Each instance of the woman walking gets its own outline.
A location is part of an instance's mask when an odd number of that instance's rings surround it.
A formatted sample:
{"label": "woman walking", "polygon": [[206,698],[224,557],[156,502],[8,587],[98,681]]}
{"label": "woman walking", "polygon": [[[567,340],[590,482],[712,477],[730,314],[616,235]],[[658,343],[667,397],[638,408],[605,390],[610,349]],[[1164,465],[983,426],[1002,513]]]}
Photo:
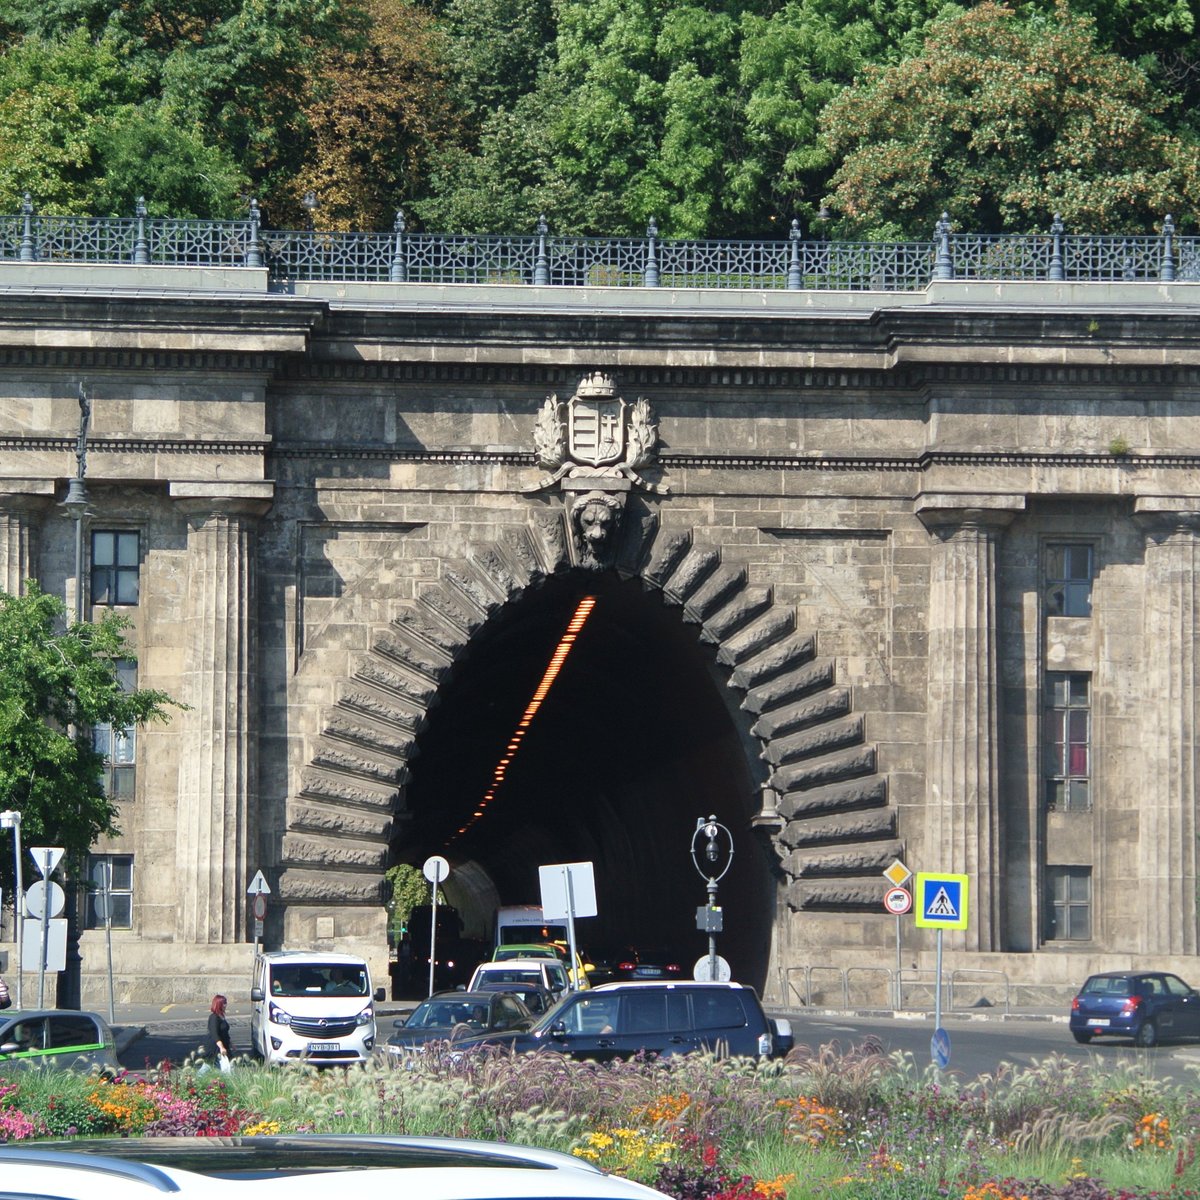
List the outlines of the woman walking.
{"label": "woman walking", "polygon": [[211,1001],[207,1032],[206,1053],[208,1058],[219,1065],[222,1071],[230,1071],[230,1061],[232,1057],[232,1046],[228,1022],[226,1018],[227,997],[217,993]]}

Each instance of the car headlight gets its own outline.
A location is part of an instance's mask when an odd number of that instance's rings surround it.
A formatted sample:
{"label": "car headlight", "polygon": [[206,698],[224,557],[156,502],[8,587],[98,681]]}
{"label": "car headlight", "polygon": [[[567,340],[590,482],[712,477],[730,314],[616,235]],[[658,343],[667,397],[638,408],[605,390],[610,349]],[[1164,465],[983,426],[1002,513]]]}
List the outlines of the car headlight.
{"label": "car headlight", "polygon": [[273,1003],[269,1003],[268,1018],[270,1022],[279,1025],[290,1026],[291,1020],[291,1015]]}
{"label": "car headlight", "polygon": [[373,1006],[368,1006],[359,1013],[356,1018],[357,1025],[364,1026],[371,1024],[374,1019]]}

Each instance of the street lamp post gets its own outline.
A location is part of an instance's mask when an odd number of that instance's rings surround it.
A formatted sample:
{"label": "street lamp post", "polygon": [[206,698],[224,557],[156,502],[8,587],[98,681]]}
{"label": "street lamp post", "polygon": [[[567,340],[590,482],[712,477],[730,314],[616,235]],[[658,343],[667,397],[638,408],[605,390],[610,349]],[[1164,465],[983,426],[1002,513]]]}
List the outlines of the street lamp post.
{"label": "street lamp post", "polygon": [[[84,620],[85,598],[83,538],[88,498],[85,480],[86,470],[87,439],[92,405],[82,381],[78,390],[80,417],[75,453],[77,468],[75,476],[69,481],[67,494],[62,504],[74,521],[75,622],[80,625]],[[81,976],[82,960],[79,948],[79,924],[75,892],[69,870],[67,876],[67,945],[65,970],[59,975],[58,1004],[61,1008],[78,1009],[81,1005]]]}
{"label": "street lamp post", "polygon": [[[707,906],[700,909],[697,915],[698,928],[708,933],[709,949],[709,981],[718,980],[716,941],[716,935],[723,927],[722,915],[717,904],[718,881],[729,871],[734,851],[732,837],[728,828],[711,815],[707,819],[698,817],[691,844],[691,856],[698,873],[706,880]],[[718,870],[722,854],[720,843],[722,834],[726,843],[724,866]],[[703,866],[698,850],[703,839]]]}
{"label": "street lamp post", "polygon": [[16,953],[17,959],[16,1006],[19,1010],[22,1006],[23,990],[23,964],[22,960],[24,892],[23,885],[21,836],[21,821],[22,815],[19,811],[7,810],[0,813],[0,828],[9,828],[13,830],[14,842],[15,889],[14,904]]}

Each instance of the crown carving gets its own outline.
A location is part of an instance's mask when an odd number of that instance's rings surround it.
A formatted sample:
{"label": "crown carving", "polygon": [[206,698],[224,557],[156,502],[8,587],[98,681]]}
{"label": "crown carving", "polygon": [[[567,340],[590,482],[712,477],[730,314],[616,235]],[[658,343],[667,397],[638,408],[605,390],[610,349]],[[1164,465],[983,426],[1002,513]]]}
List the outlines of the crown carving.
{"label": "crown carving", "polygon": [[580,396],[605,398],[615,396],[616,390],[614,379],[602,372],[598,371],[583,377],[576,391],[576,395]]}

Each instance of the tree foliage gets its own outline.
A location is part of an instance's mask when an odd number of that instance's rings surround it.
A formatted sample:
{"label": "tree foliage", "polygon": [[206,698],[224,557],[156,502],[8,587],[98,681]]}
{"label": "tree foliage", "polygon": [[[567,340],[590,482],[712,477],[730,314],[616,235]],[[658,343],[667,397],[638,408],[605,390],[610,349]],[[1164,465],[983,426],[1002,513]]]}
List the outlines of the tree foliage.
{"label": "tree foliage", "polygon": [[1195,145],[1169,132],[1160,117],[1166,102],[1139,67],[1096,45],[1092,20],[1076,16],[1062,4],[1049,16],[986,3],[934,23],[922,51],[889,68],[872,68],[828,105],[822,121],[828,147],[839,164],[831,179],[835,207],[860,230],[889,224],[910,235],[927,237],[943,208],[958,224],[981,230],[1045,228],[1055,211],[1074,229],[1141,232],[1154,228],[1167,212],[1192,212],[1200,195],[1200,162]]}
{"label": "tree foliage", "polygon": [[19,597],[0,592],[0,793],[0,806],[21,812],[24,843],[62,846],[71,857],[83,855],[99,836],[116,832],[116,809],[102,787],[103,760],[91,744],[90,727],[106,722],[119,729],[167,718],[170,706],[180,707],[163,692],[147,689],[123,691],[116,669],[118,661],[134,658],[124,636],[128,621],[110,613],[95,623],[75,623],[62,629],[63,603],[29,582],[27,594]]}
{"label": "tree foliage", "polygon": [[1184,229],[1193,223],[1200,125],[1200,34],[1193,0],[1009,0],[1009,5],[948,0],[9,0],[0,7],[0,209],[11,210],[27,189],[41,211],[129,213],[141,194],[154,214],[232,216],[256,196],[272,226],[303,227],[305,193],[314,193],[319,227],[387,229],[398,206],[426,229],[524,233],[544,214],[558,234],[642,234],[651,215],[665,236],[783,236],[794,215],[808,230],[825,202],[842,232],[927,236],[942,208],[973,229],[1043,228],[1056,209],[1073,229],[1146,230],[1171,209]]}
{"label": "tree foliage", "polygon": [[[402,930],[406,928],[413,908],[419,905],[431,903],[431,885],[425,878],[420,867],[411,864],[401,863],[388,869],[385,876],[392,889],[390,905],[390,930],[398,938]],[[446,904],[445,896],[439,885],[438,892],[438,904]]]}

